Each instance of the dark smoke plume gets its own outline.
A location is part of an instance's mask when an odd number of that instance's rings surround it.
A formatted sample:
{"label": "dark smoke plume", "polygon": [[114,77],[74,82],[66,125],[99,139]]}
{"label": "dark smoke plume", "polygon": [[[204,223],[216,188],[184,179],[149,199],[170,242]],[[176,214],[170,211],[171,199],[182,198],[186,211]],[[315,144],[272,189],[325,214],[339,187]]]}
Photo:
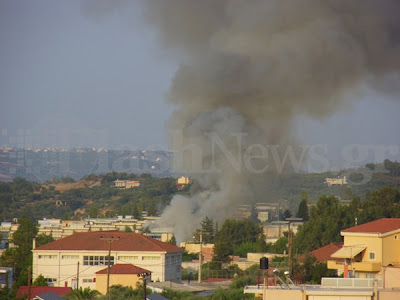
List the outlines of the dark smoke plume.
{"label": "dark smoke plume", "polygon": [[[234,156],[239,153],[243,158],[245,150],[255,144],[278,145],[283,148],[296,142],[293,132],[294,118],[301,115],[313,118],[324,118],[349,107],[354,99],[360,98],[361,86],[366,84],[385,90],[398,91],[400,59],[400,0],[300,0],[200,0],[146,0],[144,12],[147,22],[156,29],[162,49],[182,62],[173,80],[167,99],[176,109],[169,121],[169,130],[171,134],[171,145],[178,154],[187,153],[180,158],[179,170],[191,172],[197,183],[197,192],[190,197],[176,196],[163,214],[161,225],[174,227],[178,241],[189,237],[204,215],[220,220],[232,215],[234,203],[267,201],[268,184],[272,182],[265,171],[259,174],[244,167],[239,171],[219,148],[213,152],[210,134],[218,137]],[[266,159],[254,159],[251,164],[257,170],[262,170]],[[189,145],[196,145],[198,152],[192,155],[187,150]],[[261,156],[261,148],[254,147],[253,152]],[[238,134],[241,134],[241,145],[238,144]],[[214,166],[214,172],[205,172]]]}

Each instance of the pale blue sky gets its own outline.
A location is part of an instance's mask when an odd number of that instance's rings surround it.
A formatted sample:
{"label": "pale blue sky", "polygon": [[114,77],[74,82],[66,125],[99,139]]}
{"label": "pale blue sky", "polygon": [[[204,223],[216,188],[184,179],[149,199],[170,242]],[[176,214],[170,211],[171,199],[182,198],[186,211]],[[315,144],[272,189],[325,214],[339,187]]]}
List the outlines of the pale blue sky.
{"label": "pale blue sky", "polygon": [[[165,103],[165,96],[178,63],[165,55],[156,43],[154,34],[140,18],[140,7],[131,7],[130,11],[111,14],[106,17],[86,15],[80,1],[64,1],[44,0],[36,1],[4,0],[0,3],[0,110],[1,144],[10,144],[10,138],[20,134],[26,137],[21,143],[27,146],[60,146],[65,147],[106,146],[110,148],[151,148],[155,146],[166,146],[166,136],[165,123],[173,109]],[[348,143],[400,145],[399,124],[400,102],[372,92],[349,109],[338,112],[326,120],[318,121],[299,119],[297,130],[305,143],[329,144],[330,149],[339,149]]]}

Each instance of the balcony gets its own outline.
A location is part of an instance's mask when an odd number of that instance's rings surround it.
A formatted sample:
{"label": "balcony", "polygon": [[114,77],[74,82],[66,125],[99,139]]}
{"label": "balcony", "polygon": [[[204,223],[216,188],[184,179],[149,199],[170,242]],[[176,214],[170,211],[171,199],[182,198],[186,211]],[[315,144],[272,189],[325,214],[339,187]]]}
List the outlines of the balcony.
{"label": "balcony", "polygon": [[381,263],[377,262],[355,262],[352,264],[352,268],[355,268],[356,271],[367,272],[379,272],[381,269]]}
{"label": "balcony", "polygon": [[[349,265],[349,270],[355,269],[355,271],[362,272],[379,272],[381,269],[381,263],[379,262],[353,262],[352,265]],[[344,269],[344,262],[340,261],[328,260],[327,265],[328,269]]]}

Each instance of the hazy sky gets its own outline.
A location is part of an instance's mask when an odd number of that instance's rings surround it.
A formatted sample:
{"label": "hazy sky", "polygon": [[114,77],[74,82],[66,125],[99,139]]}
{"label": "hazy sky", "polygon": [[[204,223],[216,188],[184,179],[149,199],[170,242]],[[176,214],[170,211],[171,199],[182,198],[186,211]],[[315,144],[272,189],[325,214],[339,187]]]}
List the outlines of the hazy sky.
{"label": "hazy sky", "polygon": [[[166,146],[165,123],[174,108],[165,103],[164,97],[179,63],[166,56],[156,41],[154,32],[140,19],[141,11],[139,5],[133,5],[126,11],[119,11],[104,17],[88,15],[81,1],[60,1],[48,0],[32,1],[4,0],[0,3],[0,142],[4,145],[81,147],[90,146],[116,148]],[[400,100],[387,98],[377,93],[368,91],[364,97],[352,107],[341,111],[325,120],[306,120],[299,118],[297,129],[305,143],[328,144],[331,149],[338,149],[347,144],[363,144],[400,145],[399,124]]]}

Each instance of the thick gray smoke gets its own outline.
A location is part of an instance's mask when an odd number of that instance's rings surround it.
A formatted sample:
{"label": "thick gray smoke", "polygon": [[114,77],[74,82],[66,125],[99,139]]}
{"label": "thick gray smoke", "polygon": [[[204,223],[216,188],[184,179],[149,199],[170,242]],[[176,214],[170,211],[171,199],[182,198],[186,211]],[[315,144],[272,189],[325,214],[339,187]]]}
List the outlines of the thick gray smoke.
{"label": "thick gray smoke", "polygon": [[[147,1],[147,20],[157,29],[162,47],[180,59],[182,64],[175,75],[167,100],[177,108],[170,120],[171,145],[178,155],[175,161],[178,170],[186,171],[197,180],[196,190],[190,197],[176,196],[162,215],[162,225],[174,227],[177,240],[188,238],[205,215],[220,220],[232,215],[235,202],[266,202],[269,178],[264,171],[272,171],[272,166],[264,170],[267,159],[254,159],[246,166],[244,159],[245,151],[251,147],[251,153],[261,155],[262,149],[253,144],[279,145],[283,148],[295,142],[292,134],[294,117],[300,115],[323,118],[351,105],[352,99],[356,99],[362,84],[374,84],[390,77],[400,69],[400,1],[388,1],[308,0],[304,1],[280,0],[248,1],[230,0],[206,1],[171,0],[167,1]],[[237,161],[238,150],[242,159],[240,168],[234,164],[225,151],[216,143],[217,139],[224,144]]]}
{"label": "thick gray smoke", "polygon": [[[273,184],[273,176],[266,175],[273,170],[271,152],[267,159],[261,145],[279,145],[279,151],[296,142],[293,132],[294,118],[300,115],[321,119],[350,106],[353,99],[360,98],[361,86],[366,84],[384,89],[397,90],[393,87],[399,83],[400,53],[400,0],[303,0],[299,1],[287,0],[146,0],[144,12],[146,21],[157,30],[161,49],[180,61],[181,65],[175,75],[167,99],[176,109],[169,121],[170,144],[176,153],[175,168],[197,180],[190,197],[176,196],[163,214],[160,226],[174,226],[177,239],[182,240],[190,236],[205,215],[221,221],[232,214],[235,203],[244,202],[250,203],[268,201],[268,185]],[[246,159],[246,155],[261,156],[257,159]]]}

